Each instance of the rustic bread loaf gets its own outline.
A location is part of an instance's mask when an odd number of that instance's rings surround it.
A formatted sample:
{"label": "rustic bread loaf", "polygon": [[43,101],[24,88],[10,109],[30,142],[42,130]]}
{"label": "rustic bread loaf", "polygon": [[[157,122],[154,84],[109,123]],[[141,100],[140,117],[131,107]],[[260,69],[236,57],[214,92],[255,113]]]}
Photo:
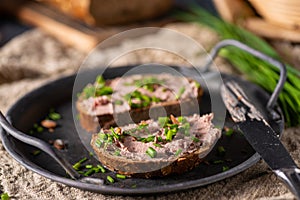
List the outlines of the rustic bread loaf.
{"label": "rustic bread loaf", "polygon": [[199,104],[203,91],[199,83],[191,79],[183,77],[175,76],[168,74],[150,74],[146,75],[133,75],[105,81],[100,75],[94,83],[87,85],[79,96],[76,105],[79,114],[79,118],[81,126],[88,131],[92,132],[96,132],[103,128],[109,128],[116,125],[120,126],[132,123],[136,123],[150,118],[155,119],[161,116],[167,116],[171,114],[176,116],[185,115],[190,115],[199,111]]}
{"label": "rustic bread loaf", "polygon": [[100,162],[109,169],[120,174],[124,174],[128,176],[143,177],[148,178],[158,176],[164,176],[175,173],[179,174],[192,169],[199,164],[212,148],[221,135],[221,130],[215,128],[212,122],[213,114],[208,114],[201,117],[197,114],[187,117],[176,117],[172,116],[159,118],[158,121],[151,120],[143,121],[139,124],[133,124],[122,127],[118,127],[109,129],[102,129],[98,134],[94,134],[91,141],[91,144]]}
{"label": "rustic bread loaf", "polygon": [[110,25],[130,23],[143,20],[151,19],[159,16],[167,12],[171,8],[173,4],[173,0],[153,0],[145,2],[140,0],[79,0],[40,0],[43,2],[52,6],[68,15],[85,22],[88,24],[97,26]]}

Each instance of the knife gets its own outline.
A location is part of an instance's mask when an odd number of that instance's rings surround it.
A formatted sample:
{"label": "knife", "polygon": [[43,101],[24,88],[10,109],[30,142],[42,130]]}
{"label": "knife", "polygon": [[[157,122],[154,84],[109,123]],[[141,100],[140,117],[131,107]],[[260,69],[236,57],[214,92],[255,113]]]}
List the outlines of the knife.
{"label": "knife", "polygon": [[242,88],[234,81],[230,80],[231,81],[225,81],[221,88],[221,95],[227,109],[238,128],[244,135],[247,140],[253,148],[267,164],[271,169],[289,188],[291,192],[295,195],[297,199],[300,199],[300,170],[294,161],[291,157],[275,132],[265,119],[263,116],[249,100]]}

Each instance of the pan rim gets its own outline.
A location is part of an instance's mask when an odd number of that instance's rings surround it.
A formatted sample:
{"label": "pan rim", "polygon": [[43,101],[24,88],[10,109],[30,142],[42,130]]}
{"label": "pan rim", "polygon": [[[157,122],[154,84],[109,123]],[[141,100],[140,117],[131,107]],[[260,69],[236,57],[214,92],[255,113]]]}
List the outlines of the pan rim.
{"label": "pan rim", "polygon": [[[7,152],[19,163],[27,169],[36,173],[53,181],[58,182],[64,184],[68,186],[75,187],[81,189],[100,193],[104,194],[121,195],[144,195],[155,194],[168,193],[176,191],[181,191],[189,189],[195,188],[216,182],[238,174],[252,166],[257,163],[260,159],[259,153],[254,153],[250,158],[232,168],[227,171],[203,178],[194,180],[186,181],[184,185],[180,183],[154,187],[148,188],[143,188],[135,189],[112,187],[109,185],[103,185],[101,186],[93,184],[84,183],[60,176],[47,170],[40,167],[34,163],[18,154],[10,144],[9,140],[13,137],[8,134],[0,126],[0,136],[3,145]],[[61,77],[53,81],[47,83],[29,92],[25,95],[17,100],[9,109],[6,116],[9,120],[11,116],[15,111],[17,106],[23,102],[30,101],[35,94],[39,93],[43,90],[48,87],[52,87],[60,82],[75,80],[76,76],[76,73],[65,77]],[[280,135],[282,135],[283,128],[280,126]],[[280,107],[279,109],[281,116],[282,114]],[[280,125],[281,125],[285,122],[282,121]],[[123,67],[129,67],[127,66],[120,66]]]}

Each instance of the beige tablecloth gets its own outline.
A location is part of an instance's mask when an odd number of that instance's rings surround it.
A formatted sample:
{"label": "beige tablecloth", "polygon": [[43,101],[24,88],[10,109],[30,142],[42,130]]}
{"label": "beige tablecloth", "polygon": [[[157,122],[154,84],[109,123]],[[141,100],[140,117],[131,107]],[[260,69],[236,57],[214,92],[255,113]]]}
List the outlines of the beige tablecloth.
{"label": "beige tablecloth", "polygon": [[[292,195],[271,171],[267,167],[262,161],[245,171],[235,176],[210,185],[186,191],[164,195],[140,197],[109,196],[73,188],[54,182],[43,177],[26,169],[18,163],[8,154],[0,142],[0,191],[8,193],[12,198],[19,199],[82,199],[182,199],[273,199],[293,199]],[[86,55],[70,47],[66,47],[48,35],[37,29],[33,29],[15,38],[0,49],[0,110],[6,112],[11,105],[20,97],[29,91],[55,78],[76,72],[82,61]],[[159,53],[148,50],[142,50],[116,62],[116,64],[141,63],[145,62],[160,61],[167,64],[175,64],[186,63],[186,60],[177,57],[168,53]],[[212,47],[218,39],[214,33],[207,29],[193,24],[171,24],[166,27],[174,29],[191,37],[208,49]],[[285,130],[282,139],[285,145],[298,164],[300,160],[300,127],[298,128],[290,128]],[[217,59],[217,63],[223,71],[230,72],[235,71],[225,62]],[[140,42],[141,38],[120,45],[130,45],[136,42]],[[154,34],[147,37],[154,39],[162,37],[160,34]],[[117,51],[119,47],[114,47],[113,51]],[[192,57],[200,56],[196,53]],[[106,51],[107,54],[112,51]],[[179,40],[177,45],[180,46]]]}

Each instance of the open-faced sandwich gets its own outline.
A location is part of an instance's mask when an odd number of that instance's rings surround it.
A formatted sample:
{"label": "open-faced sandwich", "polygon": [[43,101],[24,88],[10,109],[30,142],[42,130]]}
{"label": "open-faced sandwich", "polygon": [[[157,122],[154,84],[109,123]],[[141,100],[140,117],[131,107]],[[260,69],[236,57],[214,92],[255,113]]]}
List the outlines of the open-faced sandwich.
{"label": "open-faced sandwich", "polygon": [[181,116],[177,118],[170,114],[170,117],[161,117],[157,120],[151,120],[142,121],[138,124],[132,124],[121,127],[116,127],[108,129],[101,129],[99,133],[92,136],[91,144],[100,162],[112,171],[129,176],[145,177],[146,178],[157,176],[164,176],[175,173],[179,174],[192,169],[199,164],[212,148],[221,135],[221,130],[214,127],[212,121],[213,113],[202,116],[196,114],[186,117]]}
{"label": "open-faced sandwich", "polygon": [[[96,80],[93,84],[88,84],[79,95],[76,105],[79,115],[80,123],[83,128],[89,131],[94,132],[98,131],[99,127],[106,128],[117,125],[123,125],[131,123],[136,123],[151,118],[156,119],[160,116],[168,116],[173,113],[175,116],[186,115],[190,115],[197,112],[199,108],[199,104],[203,91],[200,85],[197,81],[183,77],[166,74],[146,74],[142,75],[133,75],[121,77],[109,80],[104,80],[102,76],[98,76]],[[153,116],[149,117],[149,110]]]}

